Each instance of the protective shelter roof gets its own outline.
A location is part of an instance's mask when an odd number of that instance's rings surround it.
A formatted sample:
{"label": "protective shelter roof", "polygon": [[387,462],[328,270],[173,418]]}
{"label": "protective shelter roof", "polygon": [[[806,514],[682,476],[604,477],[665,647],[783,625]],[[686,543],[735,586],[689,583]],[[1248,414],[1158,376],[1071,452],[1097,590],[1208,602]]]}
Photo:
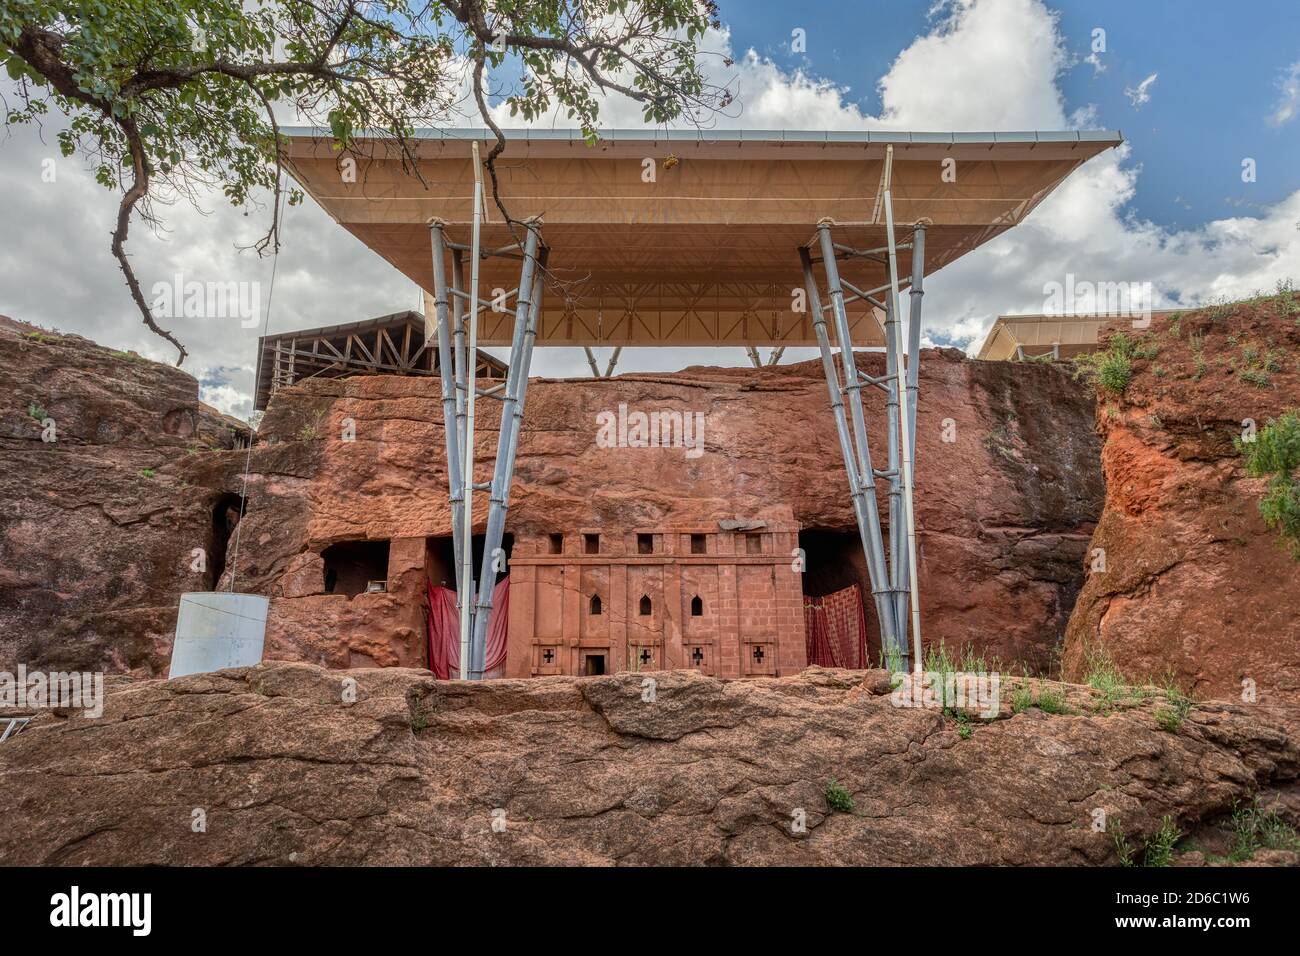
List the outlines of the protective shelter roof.
{"label": "protective shelter roof", "polygon": [[[1033,357],[1055,352],[1060,358],[1071,358],[1097,350],[1101,330],[1108,325],[1127,317],[1116,314],[1073,315],[1004,315],[997,318],[986,337],[977,356],[980,360],[1011,360],[1022,357]],[[1176,310],[1155,310],[1150,315],[1161,316],[1171,314]]]}
{"label": "protective shelter roof", "polygon": [[[1076,167],[1123,138],[1114,132],[957,133],[613,130],[589,146],[575,130],[513,130],[497,166],[502,200],[513,219],[540,218],[550,260],[538,345],[815,345],[809,314],[792,310],[803,279],[797,249],[811,240],[818,220],[836,221],[835,241],[863,249],[884,246],[883,174],[886,148],[894,146],[892,197],[898,242],[906,242],[913,222],[927,219],[925,273],[934,272],[1019,222]],[[474,175],[470,142],[479,141],[483,156],[495,141],[487,129],[421,130],[415,135],[414,162],[404,162],[394,141],[380,137],[360,140],[356,154],[339,153],[327,130],[290,128],[287,164],[295,179],[333,218],[431,294],[429,219],[443,219],[449,241],[469,244]],[[518,284],[518,261],[493,257],[482,261],[480,281],[484,295]],[[865,290],[888,282],[883,257],[842,262],[842,277]],[[860,301],[849,308],[853,338],[857,345],[882,345],[879,322]],[[491,199],[489,182],[482,248],[499,248],[516,241]],[[481,345],[509,345],[512,315],[487,311],[478,333]],[[899,250],[899,280],[911,275],[911,250]]]}

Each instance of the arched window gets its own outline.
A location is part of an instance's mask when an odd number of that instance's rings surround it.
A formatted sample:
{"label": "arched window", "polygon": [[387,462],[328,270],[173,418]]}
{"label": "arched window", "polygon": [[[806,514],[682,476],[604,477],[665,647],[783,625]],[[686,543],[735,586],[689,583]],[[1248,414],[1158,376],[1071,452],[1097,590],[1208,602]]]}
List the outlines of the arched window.
{"label": "arched window", "polygon": [[691,616],[703,616],[703,603],[701,598],[697,595],[691,599],[690,612]]}
{"label": "arched window", "polygon": [[593,594],[590,600],[590,615],[602,615],[602,603],[599,595]]}
{"label": "arched window", "polygon": [[652,604],[650,598],[644,594],[639,601],[639,614],[643,616],[649,616],[652,612]]}

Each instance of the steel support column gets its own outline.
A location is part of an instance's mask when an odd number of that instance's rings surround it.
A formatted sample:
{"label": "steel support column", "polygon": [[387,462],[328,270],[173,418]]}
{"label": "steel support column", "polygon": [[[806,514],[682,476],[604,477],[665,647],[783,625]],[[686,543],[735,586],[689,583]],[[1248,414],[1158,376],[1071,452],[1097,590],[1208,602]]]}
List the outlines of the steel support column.
{"label": "steel support column", "polygon": [[[891,647],[897,642],[892,605],[886,596],[885,588],[883,547],[873,480],[864,479],[859,463],[862,457],[855,450],[845,412],[843,394],[831,349],[831,344],[808,248],[800,248],[800,254],[809,306],[818,343],[840,445],[850,486],[852,504],[872,585],[873,597],[884,646]],[[849,363],[853,361],[850,348]]]}
{"label": "steel support column", "polygon": [[509,363],[500,424],[478,587],[478,596],[474,606],[473,627],[468,675],[472,679],[481,679],[484,671],[486,638],[497,571],[497,553],[503,538],[509,490],[513,475],[514,451],[517,446],[516,433],[522,417],[522,396],[527,387],[528,365],[524,357],[531,358],[531,341],[527,341],[529,329],[536,333],[536,266],[539,244],[538,228],[530,222],[527,228]]}
{"label": "steel support column", "polygon": [[[914,227],[913,242],[912,275],[909,293],[910,297],[906,381],[906,419],[914,460],[916,447],[916,412],[919,387],[919,357],[922,323],[922,310],[926,221],[921,220]],[[907,549],[900,547],[898,552],[901,563],[901,573],[897,583],[899,587],[899,621],[906,621],[908,616],[908,583],[910,579],[909,553]]]}
{"label": "steel support column", "polygon": [[[851,492],[880,627],[883,650],[891,666],[919,670],[923,665],[920,633],[913,484],[923,288],[925,220],[914,224],[910,242],[896,241],[890,184],[892,149],[887,155],[882,206],[887,244],[880,249],[861,250],[833,242],[833,230],[839,225],[827,219],[819,222],[812,240],[799,250],[804,280]],[[854,357],[846,307],[848,289],[853,297],[885,311],[885,374],[869,375],[859,371]],[[886,413],[883,439],[887,446],[887,468],[873,469],[863,403],[863,387],[883,392]],[[865,292],[839,275],[838,259],[866,259],[887,267],[888,283]],[[913,251],[910,285],[912,322],[904,333],[899,306],[900,287],[897,258],[899,248]],[[883,538],[875,484],[876,479],[889,479],[889,541]],[[816,261],[823,265],[830,303],[823,306],[814,270]],[[840,349],[843,384],[831,350],[833,344]],[[823,313],[832,311],[835,332],[833,342]],[[886,291],[883,301],[874,296]]]}
{"label": "steel support column", "polygon": [[[912,670],[919,674],[922,669],[921,641],[914,503],[913,498],[913,430],[905,421],[899,429],[903,506],[907,537],[908,567],[908,582],[910,590],[912,649]],[[887,147],[884,177],[883,206],[886,222],[886,233],[888,245],[889,303],[894,315],[899,312],[897,254],[892,203],[892,171],[893,145]],[[903,365],[902,344],[896,337],[897,369],[896,380],[901,391],[903,385]],[[919,323],[913,326],[917,343],[917,359],[911,363],[914,371],[919,363]],[[905,623],[900,621],[900,631]]]}
{"label": "steel support column", "polygon": [[[462,593],[461,543],[464,497],[463,480],[460,457],[462,405],[457,388],[458,378],[458,363],[453,359],[448,311],[448,289],[446,271],[446,245],[443,221],[434,219],[430,223],[433,275],[435,294],[435,320],[437,324],[437,345],[445,431],[449,492],[452,522],[453,552],[456,562],[455,572],[457,594]],[[457,324],[456,335],[459,344],[462,334],[459,324],[459,307],[456,311]]]}

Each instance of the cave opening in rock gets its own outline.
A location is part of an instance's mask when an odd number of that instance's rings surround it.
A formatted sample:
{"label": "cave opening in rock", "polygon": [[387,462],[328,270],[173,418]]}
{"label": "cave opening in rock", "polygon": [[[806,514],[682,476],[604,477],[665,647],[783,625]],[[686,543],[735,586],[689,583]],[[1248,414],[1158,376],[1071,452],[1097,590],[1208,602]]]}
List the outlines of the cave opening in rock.
{"label": "cave opening in rock", "polygon": [[875,612],[870,579],[858,531],[854,530],[807,528],[799,532],[799,546],[805,555],[805,568],[802,579],[806,610],[819,602],[811,599],[823,599],[856,585],[862,605],[867,631],[865,638],[867,657],[864,661],[857,639],[847,635],[841,635],[836,656],[836,666],[869,666],[870,661],[879,659],[880,648],[879,627]]}
{"label": "cave opening in rock", "polygon": [[[453,538],[449,535],[426,538],[426,565],[428,578],[432,584],[456,591],[456,567]],[[504,561],[500,562],[501,570],[497,571],[494,583],[499,583],[508,573],[508,562],[513,550],[514,536],[508,532],[503,534],[501,546],[504,552]],[[484,541],[484,535],[473,535],[472,540],[472,564],[475,576],[480,572]]]}
{"label": "cave opening in rock", "polygon": [[224,571],[227,552],[236,527],[243,511],[244,502],[240,495],[233,493],[224,493],[217,500],[212,509],[212,531],[207,555],[206,578],[209,590],[216,590],[221,576]]}
{"label": "cave opening in rock", "polygon": [[321,554],[324,565],[324,589],[327,594],[340,594],[353,597],[366,591],[370,582],[387,582],[390,542],[386,540],[358,540],[340,542],[325,548]]}

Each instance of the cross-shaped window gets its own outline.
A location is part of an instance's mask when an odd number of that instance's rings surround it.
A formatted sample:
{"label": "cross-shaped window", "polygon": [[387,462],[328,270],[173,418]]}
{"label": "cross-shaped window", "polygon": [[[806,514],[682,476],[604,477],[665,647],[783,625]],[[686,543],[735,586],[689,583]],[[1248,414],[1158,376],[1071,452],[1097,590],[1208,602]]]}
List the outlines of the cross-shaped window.
{"label": "cross-shaped window", "polygon": [[756,663],[760,664],[763,662],[765,654],[762,647],[756,645],[753,650],[753,656]]}
{"label": "cross-shaped window", "polygon": [[701,664],[704,657],[702,651],[698,646],[693,650],[692,659],[697,667]]}
{"label": "cross-shaped window", "polygon": [[651,652],[647,649],[643,649],[640,655],[640,660],[643,665],[648,665],[652,658]]}
{"label": "cross-shaped window", "polygon": [[549,665],[553,662],[554,656],[554,652],[548,648],[543,652],[542,656],[545,663]]}

